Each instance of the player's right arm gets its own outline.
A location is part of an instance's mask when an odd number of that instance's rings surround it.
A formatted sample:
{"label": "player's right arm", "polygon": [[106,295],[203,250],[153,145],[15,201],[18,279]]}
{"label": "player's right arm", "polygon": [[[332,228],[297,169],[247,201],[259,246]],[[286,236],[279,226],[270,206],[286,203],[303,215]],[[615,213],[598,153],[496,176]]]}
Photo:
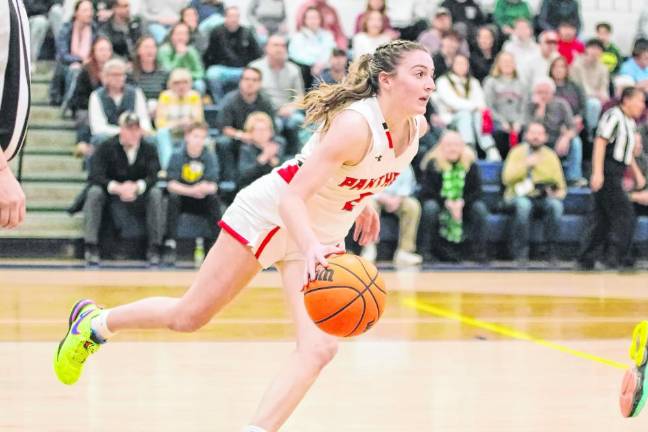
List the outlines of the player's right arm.
{"label": "player's right arm", "polygon": [[18,182],[14,176],[9,166],[3,151],[0,148],[0,228],[12,228],[18,226],[25,219],[25,196]]}
{"label": "player's right arm", "polygon": [[355,111],[344,110],[334,118],[328,131],[322,136],[320,141],[288,186],[284,194],[280,197],[279,206],[279,212],[287,228],[305,257],[308,280],[314,280],[317,264],[327,266],[326,255],[337,250],[333,248],[326,248],[320,243],[311,227],[306,206],[306,201],[321,188],[342,164],[354,165],[361,161],[367,152],[371,141],[371,135],[369,126],[363,116]]}

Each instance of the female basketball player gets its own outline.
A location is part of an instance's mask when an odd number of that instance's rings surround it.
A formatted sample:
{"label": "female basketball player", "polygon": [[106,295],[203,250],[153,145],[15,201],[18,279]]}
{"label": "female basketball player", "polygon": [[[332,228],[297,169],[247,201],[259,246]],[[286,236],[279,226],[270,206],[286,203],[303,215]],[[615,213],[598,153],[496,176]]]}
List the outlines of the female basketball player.
{"label": "female basketball player", "polygon": [[301,290],[306,280],[314,280],[317,265],[327,266],[326,255],[342,251],[342,243],[354,220],[357,226],[353,236],[363,244],[377,239],[379,228],[378,214],[366,202],[367,197],[387,187],[411,161],[417,151],[419,137],[427,131],[423,115],[429,98],[434,89],[434,67],[430,55],[420,44],[404,41],[395,41],[379,47],[373,55],[365,55],[352,65],[349,75],[342,83],[322,87],[307,94],[304,101],[308,121],[321,125],[299,155],[242,190],[225,213],[220,224],[222,231],[191,287],[182,298],[150,298],[112,309],[102,310],[89,300],[82,300],[75,305],[69,317],[69,330],[56,352],[54,367],[59,379],[66,384],[77,382],[85,359],[118,330],[165,328],[182,332],[195,332],[235,297],[262,268],[278,265],[296,329],[297,347],[266,392],[247,432],[276,431],[285,422],[325,365],[331,361],[337,350],[336,339],[320,331],[307,315]]}
{"label": "female basketball player", "polygon": [[30,104],[30,80],[29,27],[27,17],[22,0],[8,0],[0,2],[0,228],[13,228],[20,224],[25,216],[25,196],[8,163],[19,151],[24,141]]}

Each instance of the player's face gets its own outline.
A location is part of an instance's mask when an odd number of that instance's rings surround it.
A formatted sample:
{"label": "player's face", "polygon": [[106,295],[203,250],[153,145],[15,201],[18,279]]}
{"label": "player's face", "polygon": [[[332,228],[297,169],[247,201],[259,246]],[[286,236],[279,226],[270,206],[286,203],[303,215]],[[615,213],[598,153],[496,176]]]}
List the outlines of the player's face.
{"label": "player's face", "polygon": [[418,50],[415,50],[404,53],[396,69],[396,73],[392,78],[387,80],[388,91],[398,103],[403,105],[402,108],[408,115],[424,114],[431,94],[435,89],[434,77],[434,65],[431,57],[426,51]]}

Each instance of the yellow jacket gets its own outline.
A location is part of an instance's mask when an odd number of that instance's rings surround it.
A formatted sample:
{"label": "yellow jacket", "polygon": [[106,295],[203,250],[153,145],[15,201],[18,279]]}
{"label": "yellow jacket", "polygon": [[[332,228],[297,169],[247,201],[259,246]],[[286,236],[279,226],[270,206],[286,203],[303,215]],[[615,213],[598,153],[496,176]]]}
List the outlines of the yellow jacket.
{"label": "yellow jacket", "polygon": [[[539,162],[531,170],[531,179],[534,184],[544,183],[549,184],[555,184],[557,188],[555,197],[561,199],[565,198],[566,192],[566,185],[560,160],[554,150],[546,146],[539,148]],[[526,180],[528,176],[529,169],[526,164],[526,159],[530,151],[530,146],[524,142],[511,149],[505,161],[502,173],[502,182],[505,187],[504,198],[511,198],[516,196],[514,189],[515,185]],[[534,196],[531,192],[530,196]]]}

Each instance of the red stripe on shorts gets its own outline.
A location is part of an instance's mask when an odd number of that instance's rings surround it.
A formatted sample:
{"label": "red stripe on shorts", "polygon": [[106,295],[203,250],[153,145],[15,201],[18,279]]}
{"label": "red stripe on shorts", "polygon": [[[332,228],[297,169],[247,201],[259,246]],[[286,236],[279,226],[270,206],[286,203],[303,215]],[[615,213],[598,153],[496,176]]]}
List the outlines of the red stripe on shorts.
{"label": "red stripe on shorts", "polygon": [[220,227],[228,233],[238,241],[245,246],[249,246],[249,242],[242,236],[231,227],[223,220],[218,221],[218,226]]}
{"label": "red stripe on shorts", "polygon": [[258,249],[255,254],[255,257],[258,259],[265,248],[270,241],[280,228],[281,227],[277,226],[269,232],[261,243]]}

